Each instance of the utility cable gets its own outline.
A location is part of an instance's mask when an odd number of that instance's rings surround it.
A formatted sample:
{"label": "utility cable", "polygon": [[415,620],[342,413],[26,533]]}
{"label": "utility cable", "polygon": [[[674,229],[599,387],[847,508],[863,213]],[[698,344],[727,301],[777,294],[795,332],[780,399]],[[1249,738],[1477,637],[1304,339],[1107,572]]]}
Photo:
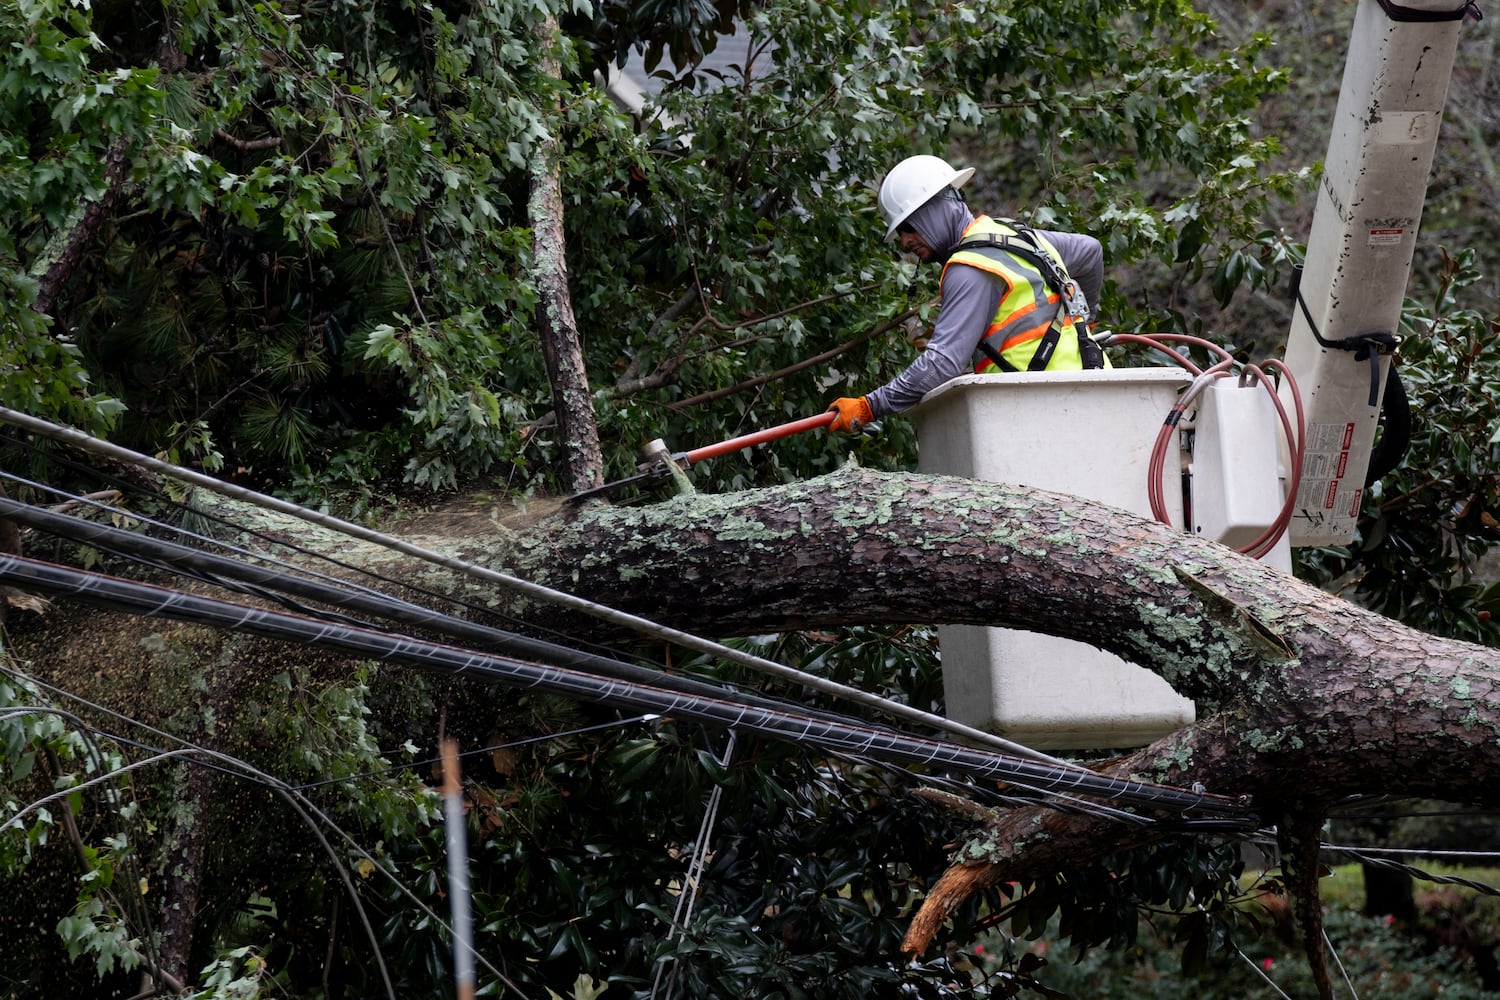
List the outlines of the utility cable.
{"label": "utility cable", "polygon": [[449,646],[220,601],[10,555],[0,556],[0,578],[23,587],[72,598],[85,604],[151,617],[158,616],[336,651],[360,659],[383,659],[450,675],[471,674],[513,687],[545,689],[580,700],[672,715],[726,728],[747,728],[775,738],[837,752],[854,753],[921,766],[948,768],[983,777],[1027,784],[1049,792],[1065,792],[1177,812],[1201,812],[1244,821],[1246,828],[1257,825],[1249,801],[1106,776],[1074,766],[1058,767],[1026,758],[860,725],[697,696]]}
{"label": "utility cable", "polygon": [[[879,760],[855,759],[856,763],[876,767],[906,782],[916,781],[926,785],[946,785],[957,794],[972,798],[988,798],[1002,803],[1020,806],[1040,806],[1066,812],[1092,815],[1138,823],[1150,823],[1148,818],[1065,796],[1059,798],[1074,800],[1072,805],[1059,801],[1043,801],[1002,794],[983,786],[956,782],[938,775],[919,775]],[[356,775],[303,785],[293,785],[270,776],[263,776],[246,762],[174,737],[169,737],[182,745],[187,754],[183,761],[194,766],[205,766],[232,776],[265,785],[280,793],[295,793],[301,798],[301,793],[309,788],[361,777]],[[77,727],[87,732],[96,732],[112,741],[129,745],[153,754],[159,759],[170,757],[175,753],[112,733],[96,729],[70,713],[58,713],[68,715]],[[407,897],[440,925],[442,921],[429,907],[398,879],[395,873],[386,869],[371,857],[371,863]],[[81,702],[91,708],[118,717],[132,725],[151,728],[36,679],[27,678],[28,682]],[[318,808],[308,803],[308,808],[364,857],[370,856]],[[696,878],[700,878],[706,860],[705,835],[700,830],[700,841],[694,856],[698,861]],[[717,788],[704,821],[705,829],[713,823],[711,817],[716,810],[717,794],[723,790]],[[722,763],[727,763],[732,752],[734,735],[732,730]],[[597,726],[566,733],[552,734],[549,739],[604,727]],[[623,721],[627,723],[650,721],[658,716],[649,715]],[[25,706],[8,712],[0,712],[0,717],[31,711]],[[493,965],[476,952],[479,961],[499,976]],[[221,758],[237,766],[218,765],[208,758]],[[680,922],[685,926],[691,918],[690,908]],[[682,901],[678,900],[678,913],[682,912]],[[403,766],[390,771],[409,769]],[[513,990],[515,985],[506,980]],[[611,722],[608,726],[622,724]]]}
{"label": "utility cable", "polygon": [[[877,759],[840,757],[862,765],[878,767],[908,784],[981,803],[1014,808],[1046,808],[1063,814],[1082,815],[1120,823],[1124,825],[1150,826],[1156,829],[1176,829],[1183,824],[1221,822],[1217,820],[1165,820],[1153,818],[1064,793],[1052,792],[1019,782],[1007,782],[1008,786],[1031,795],[1014,794],[941,775],[915,773],[905,768]],[[1236,820],[1231,828],[1243,832],[1245,824]]]}
{"label": "utility cable", "polygon": [[1238,945],[1231,941],[1230,945],[1236,952],[1264,981],[1277,995],[1285,1000],[1292,1000],[1260,966],[1247,956]]}
{"label": "utility cable", "polygon": [[[1441,884],[1453,884],[1472,889],[1481,894],[1500,897],[1500,888],[1481,882],[1456,876],[1440,875],[1378,855],[1398,854],[1424,856],[1439,856],[1443,855],[1485,858],[1495,857],[1498,852],[1442,852],[1417,849],[1365,848],[1323,842],[1319,845],[1321,850],[1345,856],[1372,866],[1402,872],[1420,880]],[[1252,836],[1251,841],[1263,847],[1274,846],[1274,841],[1267,842]]]}
{"label": "utility cable", "polygon": [[1334,946],[1327,932],[1326,926],[1319,929],[1328,952],[1332,957],[1354,1000],[1359,1000],[1359,994],[1337,950]]}
{"label": "utility cable", "polygon": [[1456,876],[1441,875],[1425,871],[1416,867],[1395,861],[1390,858],[1378,856],[1374,852],[1363,849],[1324,843],[1320,845],[1320,849],[1343,855],[1372,866],[1402,872],[1420,880],[1441,884],[1452,884],[1471,889],[1484,895],[1500,897],[1500,888],[1481,882]]}
{"label": "utility cable", "polygon": [[722,644],[551,588],[412,544],[401,539],[133,451],[79,431],[0,406],[0,421],[117,461],[135,465],[208,490],[382,546],[487,582],[498,584],[532,599],[562,606],[612,624],[705,653],[789,681],[955,735],[1001,751],[1070,770],[1087,770],[987,732],[949,719],[728,647]]}
{"label": "utility cable", "polygon": [[[199,547],[210,547],[263,563],[284,568],[296,575],[323,580],[344,587],[384,596],[382,592],[344,577],[336,577],[313,569],[306,565],[290,563],[264,552],[257,552],[141,513],[102,502],[95,496],[74,494],[0,469],[0,479],[64,498],[68,503],[83,504],[112,517],[129,519],[187,540]],[[254,529],[213,512],[168,499],[167,503],[186,517],[208,520],[241,534],[256,538],[270,546],[286,549],[368,579],[469,611],[478,616],[504,619],[522,624],[520,620],[455,596],[427,589],[411,582],[395,580],[369,569]],[[118,477],[108,476],[69,460],[52,455],[50,460],[81,473],[94,475],[122,490],[125,485]],[[542,623],[533,621],[524,625],[559,639],[571,638],[575,643],[613,652],[609,647],[567,635]],[[15,446],[39,451],[35,443],[5,434],[2,439]]]}
{"label": "utility cable", "polygon": [[[0,514],[34,529],[62,535],[105,551],[113,551],[139,560],[149,556],[149,563],[222,586],[229,586],[217,575],[244,573],[251,579],[275,585],[280,576],[308,588],[295,592],[324,602],[339,603],[346,595],[336,587],[325,587],[269,570],[253,569],[238,562],[197,550],[0,498]],[[789,708],[802,714],[841,718],[835,715],[709,684],[693,682],[668,674],[581,654],[570,648],[525,639],[519,648],[507,648],[509,652],[535,655],[557,665],[572,666],[694,694],[729,698],[770,708]],[[513,635],[438,614],[416,605],[408,605],[416,612],[411,624],[430,626],[435,618],[455,624],[456,628],[440,630],[458,638],[500,639],[502,650]],[[1062,795],[1046,805],[1063,812],[1083,813],[1127,823],[1147,824],[1153,821],[1135,814],[1077,800]],[[360,609],[384,613],[383,601],[398,605],[405,603],[373,590],[354,595],[350,603],[361,601]],[[1037,805],[1037,801],[1024,796],[990,794],[995,802],[1016,805]],[[1172,825],[1214,823],[1219,821],[1190,820],[1174,821]],[[1021,786],[1013,786],[1022,791],[1038,791]],[[203,572],[187,572],[192,567]],[[362,624],[341,619],[346,624]]]}
{"label": "utility cable", "polygon": [[[295,800],[298,797],[273,783],[267,785],[281,794],[308,825],[339,872],[360,916],[370,943],[378,971],[385,987],[385,993],[392,1000],[397,996],[379,946],[378,939],[347,870],[330,844]],[[180,749],[158,751],[150,758],[127,765],[33,803],[22,809],[0,828],[0,832],[33,809],[52,800],[69,795],[74,791],[96,783],[111,781],[121,773],[164,760],[188,756],[198,753],[216,753],[209,749],[185,743]],[[250,768],[246,762],[236,760],[237,764]]]}
{"label": "utility cable", "polygon": [[[326,603],[346,606],[420,627],[438,624],[436,631],[458,639],[476,640],[516,655],[697,695],[733,699],[744,703],[838,720],[842,717],[785,702],[582,653],[571,648],[529,639],[436,613],[374,591],[348,594],[335,587],[309,582],[281,572],[251,567],[230,559],[93,522],[0,498],[0,517],[107,551],[111,551],[221,586],[229,586],[220,576],[237,576]],[[1072,797],[1061,796],[1046,805],[1064,812],[1078,812],[1127,823],[1147,824],[1153,821],[1139,815],[1077,800],[1067,804]],[[1025,796],[992,794],[994,801],[1014,805],[1037,805]],[[364,623],[341,618],[335,619],[309,611],[314,616],[358,626]],[[1197,826],[1218,821],[1188,820],[1172,822]],[[410,617],[398,613],[403,606],[412,610]],[[1018,785],[1020,791],[1037,791]]]}
{"label": "utility cable", "polygon": [[[25,816],[54,802],[69,798],[73,793],[85,790],[96,785],[109,783],[118,777],[138,769],[192,753],[191,749],[181,748],[176,750],[165,751],[148,758],[122,765],[101,775],[68,786],[52,794],[33,801],[20,808],[0,826],[0,834],[14,825],[19,827],[20,822]],[[18,711],[7,711],[6,715],[25,714],[38,714],[49,710],[38,707],[23,707]]]}
{"label": "utility cable", "polygon": [[[33,706],[12,706],[0,711],[0,720],[18,716],[49,714],[77,726],[82,744],[87,755],[87,769],[103,772],[109,769],[111,763],[94,733],[74,714],[49,705]],[[126,891],[117,894],[110,892],[122,911],[129,913],[141,929],[140,947],[150,966],[160,969],[160,937],[156,934],[154,916],[140,894]],[[114,810],[128,837],[136,844],[142,841],[138,817],[127,815],[118,806],[124,798],[121,789],[111,787],[103,798],[103,805]],[[10,675],[21,690],[30,696],[39,696],[41,689],[33,679],[12,671],[9,667],[10,657],[0,649],[0,675]],[[126,876],[126,883],[142,884],[143,872],[139,866],[137,852],[125,851],[115,862]],[[60,761],[50,750],[48,756],[55,768]],[[63,780],[59,767],[54,775],[54,781]],[[81,860],[86,869],[89,863],[86,858]]]}
{"label": "utility cable", "polygon": [[[495,649],[517,656],[701,695],[733,698],[767,707],[788,707],[790,703],[574,649],[448,615],[365,587],[357,590],[298,577],[285,571],[252,566],[236,560],[69,515],[60,514],[0,496],[0,517],[44,532],[138,560],[231,590],[268,597],[261,590],[272,590],[436,633],[462,642]],[[346,624],[369,627],[367,622],[341,619]],[[290,610],[327,617],[304,607]],[[235,587],[228,581],[238,581],[251,587]]]}
{"label": "utility cable", "polygon": [[[1364,854],[1431,858],[1437,860],[1448,858],[1468,860],[1493,861],[1500,860],[1500,851],[1474,851],[1409,848],[1349,847],[1348,850],[1356,850]],[[1345,850],[1343,845],[1323,845],[1329,850]],[[1466,815],[1454,813],[1434,813],[1429,815],[1445,816]]]}

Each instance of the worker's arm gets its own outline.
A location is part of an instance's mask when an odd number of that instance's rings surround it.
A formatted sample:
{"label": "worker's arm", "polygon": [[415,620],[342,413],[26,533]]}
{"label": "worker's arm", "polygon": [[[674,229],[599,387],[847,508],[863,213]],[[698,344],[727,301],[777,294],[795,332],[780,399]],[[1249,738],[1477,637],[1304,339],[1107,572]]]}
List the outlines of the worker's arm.
{"label": "worker's arm", "polygon": [[999,280],[974,267],[956,265],[946,269],[941,288],[942,301],[928,346],[908,368],[890,382],[868,394],[867,399],[875,417],[903,411],[918,403],[925,394],[956,377],[973,371],[973,357],[979,342],[998,310],[1004,287]]}
{"label": "worker's arm", "polygon": [[1104,276],[1102,246],[1096,238],[1082,234],[1041,230],[1035,230],[1058,251],[1070,276],[1077,282],[1089,304],[1089,325],[1097,324]]}

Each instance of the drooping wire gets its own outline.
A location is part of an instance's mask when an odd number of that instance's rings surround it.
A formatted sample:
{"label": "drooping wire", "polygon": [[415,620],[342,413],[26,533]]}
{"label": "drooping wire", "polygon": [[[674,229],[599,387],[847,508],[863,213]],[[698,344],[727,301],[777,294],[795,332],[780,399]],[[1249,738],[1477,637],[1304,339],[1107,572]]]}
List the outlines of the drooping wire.
{"label": "drooping wire", "polygon": [[[310,820],[297,800],[299,796],[289,794],[273,781],[267,780],[265,784],[284,798],[299,814],[323,847],[344,882],[364,925],[387,996],[394,1000],[397,996],[378,943],[378,939],[346,867],[326,839]],[[24,807],[0,827],[0,831],[41,805],[60,798],[65,798],[73,792],[101,782],[112,782],[118,774],[161,761],[203,753],[225,756],[202,746],[185,745],[176,750],[159,750],[150,758],[130,764],[76,785]],[[70,716],[75,726],[83,727],[87,724],[76,716]],[[249,768],[249,764],[234,758],[235,764]],[[63,716],[72,713],[57,712]],[[43,711],[58,711],[44,708]]]}
{"label": "drooping wire", "polygon": [[[0,513],[40,530],[50,530],[106,551],[124,551],[129,558],[140,558],[143,552],[157,555],[153,563],[183,573],[182,561],[163,551],[180,549],[184,559],[196,565],[207,563],[213,573],[192,574],[221,586],[231,586],[214,574],[219,572],[238,573],[241,567],[233,561],[91,522],[78,523],[70,516],[41,511],[0,498]],[[773,708],[791,708],[800,714],[823,715],[838,721],[839,717],[802,706],[699,684],[684,684],[672,676],[650,671],[637,671],[649,675],[635,679],[692,693],[728,697]],[[1138,815],[1059,795],[1048,805],[1061,811],[1087,813],[1129,823],[1151,822]],[[548,662],[597,668],[601,665],[567,647],[551,647],[543,643],[539,651],[550,655]],[[459,638],[474,638],[474,628],[482,638],[507,639],[511,636],[455,619]],[[375,592],[361,599],[361,609],[388,613],[381,602],[402,603]],[[339,603],[343,595],[334,588],[315,589],[311,595],[327,602]],[[430,624],[436,613],[417,607],[416,624]],[[1036,800],[1015,796],[998,799],[1016,804],[1037,805]],[[279,578],[286,575],[254,569],[255,579]],[[1184,823],[1197,829],[1208,820],[1173,821],[1174,826],[1183,827]],[[534,640],[527,640],[521,651],[535,654],[539,648]],[[1019,790],[1045,795],[1046,790],[1012,783]],[[621,672],[605,664],[604,674],[621,677]],[[302,584],[295,592],[303,593],[320,585]],[[349,623],[348,619],[324,615],[325,620]]]}
{"label": "drooping wire", "polygon": [[[572,646],[548,642],[448,615],[386,593],[189,532],[180,533],[278,568],[272,570],[253,567],[247,563],[70,515],[60,514],[0,497],[0,515],[32,528],[157,568],[239,593],[260,597],[299,613],[315,614],[328,620],[367,627],[386,628],[366,621],[314,610],[287,598],[278,591],[337,607],[344,607],[465,642],[474,642],[557,663],[699,693],[720,694],[735,687],[723,681],[698,680],[681,672],[673,674],[582,651]],[[121,513],[113,507],[1,472],[0,476],[114,514]],[[783,700],[741,691],[738,697],[771,705],[788,704]],[[128,516],[171,531],[173,526],[138,515]],[[488,610],[469,604],[465,606],[482,615]],[[306,555],[317,557],[319,553],[297,548]],[[376,579],[395,583],[375,573]]]}
{"label": "drooping wire", "polygon": [[[883,760],[845,755],[830,755],[862,766],[879,768],[906,784],[927,788],[936,788],[953,795],[988,804],[1016,808],[1044,808],[1064,814],[1081,815],[1132,825],[1159,828],[1175,827],[1177,821],[1157,819],[1070,794],[1059,792],[1023,782],[1007,781],[1006,786],[1022,794],[1008,793],[970,781],[960,781],[950,776],[935,774],[920,774]],[[1243,830],[1245,824],[1238,824],[1236,828]]]}
{"label": "drooping wire", "polygon": [[[1469,859],[1491,859],[1500,857],[1500,852],[1437,851],[1418,848],[1370,848],[1321,842],[1320,850],[1348,857],[1363,863],[1405,873],[1419,880],[1442,884],[1460,885],[1485,895],[1500,896],[1500,888],[1475,880],[1455,876],[1441,875],[1393,860],[1389,855],[1420,857],[1449,857]],[[1275,841],[1263,841],[1259,836],[1249,838],[1257,844],[1274,847]]]}
{"label": "drooping wire", "polygon": [[[312,581],[280,569],[265,569],[195,549],[69,515],[53,513],[0,496],[0,516],[18,523],[235,592],[268,599],[296,613],[314,614],[323,619],[361,627],[389,629],[364,620],[314,610],[280,596],[277,591],[428,631],[448,638],[597,673],[701,694],[727,696],[731,688],[616,660],[436,612],[422,606],[366,588],[348,589],[330,578],[330,584]],[[737,696],[747,702],[786,707],[788,702],[741,691]]]}
{"label": "drooping wire", "polygon": [[1247,956],[1239,946],[1231,940],[1230,945],[1244,962],[1251,967],[1271,989],[1284,1000],[1292,1000],[1260,966]]}
{"label": "drooping wire", "polygon": [[[315,818],[325,824],[357,852],[364,857],[406,897],[438,924],[445,927],[443,920],[391,870],[382,865],[325,813],[302,795],[303,786],[293,785],[265,773],[242,760],[173,736],[37,679],[26,678],[29,682],[81,703],[91,709],[123,720],[179,744],[181,751],[168,751],[115,734],[96,729],[74,715],[75,725],[86,731],[99,733],[112,741],[133,746],[154,754],[154,761],[185,754],[185,762],[195,766],[204,766],[269,787],[285,798],[294,797],[306,807],[297,810],[306,823]],[[993,798],[1021,805],[1049,807],[1063,811],[1085,813],[1139,823],[1148,822],[1145,818],[1081,799],[1070,802],[1074,797],[1052,793],[1049,801],[1040,801],[997,794]],[[929,775],[919,779],[910,772],[890,766],[883,761],[858,758],[855,762],[864,765],[875,764],[908,780],[944,781],[939,775]],[[521,991],[480,954],[477,959],[520,996]],[[971,792],[981,786],[965,785]],[[354,896],[355,906],[361,906],[360,900]]]}
{"label": "drooping wire", "polygon": [[724,659],[742,666],[931,727],[1010,754],[1037,760],[1064,769],[1078,766],[984,731],[874,694],[801,671],[674,628],[505,573],[415,545],[411,542],[135,452],[66,427],[0,406],[0,421],[114,460],[132,463],[183,482],[385,547],[468,576],[505,587],[514,592],[545,603],[558,605],[618,626]]}
{"label": "drooping wire", "polygon": [[[120,900],[122,910],[133,911],[133,918],[142,929],[141,948],[153,965],[160,966],[159,939],[154,930],[154,915],[138,894],[127,891],[114,896]],[[91,766],[103,772],[109,768],[109,761],[93,732],[87,729],[79,729],[80,737],[91,759]],[[40,690],[37,682],[7,668],[11,659],[0,649],[0,673],[10,674],[23,691],[33,694]],[[136,853],[128,850],[117,862],[127,875],[127,883],[142,884],[144,874],[138,866]],[[119,814],[119,818],[134,843],[140,843],[135,817]],[[0,718],[6,718],[26,712],[27,707],[21,707],[19,713],[14,705],[6,708]],[[61,718],[76,718],[63,711],[44,706],[45,710]],[[117,797],[121,797],[118,789],[112,789]],[[113,802],[106,799],[106,804],[113,806]],[[60,779],[60,775],[55,775],[54,780]]]}
{"label": "drooping wire", "polygon": [[472,675],[513,687],[546,689],[571,698],[679,716],[722,727],[754,729],[768,736],[830,750],[947,769],[1034,786],[1043,791],[1079,794],[1166,810],[1210,813],[1256,825],[1248,801],[1105,776],[1075,766],[1055,767],[1044,762],[863,725],[692,695],[520,660],[225,602],[13,556],[0,556],[0,578],[30,589],[67,596],[86,604],[150,617],[159,616],[332,650],[361,659],[383,659],[450,675]]}
{"label": "drooping wire", "polygon": [[[1324,843],[1320,845],[1321,849],[1349,857],[1368,865],[1404,873],[1420,880],[1441,884],[1452,884],[1471,889],[1484,895],[1500,897],[1500,888],[1479,881],[1456,876],[1435,874],[1381,855],[1400,853],[1420,856],[1438,853],[1428,851],[1388,849],[1370,849]],[[1496,852],[1486,852],[1479,857],[1496,857]],[[1450,852],[1462,855],[1468,852]]]}
{"label": "drooping wire", "polygon": [[[118,517],[124,517],[278,569],[282,572],[254,571],[244,562],[210,555],[206,551],[115,528],[72,515],[63,515],[0,497],[0,512],[34,529],[46,531],[143,564],[240,593],[261,597],[294,611],[309,612],[307,608],[265,588],[275,588],[337,606],[353,606],[362,611],[454,638],[491,643],[541,643],[549,656],[570,665],[589,665],[606,673],[647,678],[648,672],[615,658],[592,657],[575,646],[547,643],[440,612],[343,578],[335,577],[170,524],[0,470],[0,478]],[[179,509],[257,537],[271,545],[283,547],[373,579],[468,609],[478,616],[509,617],[487,608],[397,580],[270,536],[211,513],[176,505]],[[669,675],[654,666],[648,673],[655,683],[708,686],[720,690],[726,682],[705,679],[701,683],[680,672]],[[567,636],[542,624],[539,630],[578,643],[577,635]],[[307,579],[326,582],[327,586],[291,582]],[[350,624],[370,624],[362,620],[342,619]],[[582,643],[595,649],[609,650],[600,644]],[[252,580],[258,585],[238,584],[234,580]],[[332,619],[328,612],[316,612]]]}
{"label": "drooping wire", "polygon": [[[0,469],[0,478],[78,504],[82,504],[110,516],[129,519],[192,542],[199,548],[210,547],[264,564],[281,568],[289,573],[321,580],[343,587],[388,597],[381,591],[344,577],[335,577],[299,563],[293,563],[191,530],[184,525],[159,520],[137,511],[118,508],[93,497],[76,494]],[[425,588],[415,583],[396,580],[370,569],[259,530],[217,513],[166,498],[158,498],[187,518],[208,521],[237,533],[250,536],[272,548],[287,550],[369,580],[419,595],[425,599],[465,609],[479,617],[491,617],[518,624],[524,624],[512,616],[453,595]],[[619,655],[614,648],[552,628],[544,622],[526,622],[525,626],[560,640],[568,640],[580,646]],[[119,477],[108,475],[48,452],[49,459],[78,473],[92,476],[123,490],[128,486]],[[34,443],[9,435],[0,435],[0,439],[14,446],[35,452],[40,451]]]}
{"label": "drooping wire", "polygon": [[1320,932],[1328,952],[1332,957],[1354,1000],[1359,1000],[1358,992],[1351,978],[1329,936],[1325,927],[1321,927]]}
{"label": "drooping wire", "polygon": [[[1334,817],[1393,820],[1408,818],[1438,817],[1455,818],[1474,818],[1500,816],[1500,812],[1492,810],[1454,809],[1409,809],[1391,812],[1390,807],[1403,802],[1427,802],[1431,800],[1412,797],[1380,794],[1351,796],[1334,805],[1329,814]],[[1376,808],[1384,808],[1388,811],[1376,812]]]}
{"label": "drooping wire", "polygon": [[[20,807],[4,823],[0,823],[0,833],[21,821],[27,815],[52,803],[66,799],[76,792],[84,791],[96,785],[107,784],[119,777],[142,767],[150,766],[191,753],[190,749],[182,748],[177,750],[163,751],[149,758],[122,765],[98,776],[72,784],[61,790],[32,801]],[[2,717],[39,714],[58,714],[76,725],[81,721],[70,713],[38,706],[13,706],[5,710]]]}
{"label": "drooping wire", "polygon": [[[1416,848],[1394,848],[1356,847],[1349,849],[1368,854],[1432,858],[1438,860],[1449,858],[1471,861],[1500,861],[1500,851],[1471,851]],[[1467,813],[1431,813],[1425,815],[1452,816],[1467,816]],[[1344,849],[1339,845],[1328,845],[1332,849]]]}

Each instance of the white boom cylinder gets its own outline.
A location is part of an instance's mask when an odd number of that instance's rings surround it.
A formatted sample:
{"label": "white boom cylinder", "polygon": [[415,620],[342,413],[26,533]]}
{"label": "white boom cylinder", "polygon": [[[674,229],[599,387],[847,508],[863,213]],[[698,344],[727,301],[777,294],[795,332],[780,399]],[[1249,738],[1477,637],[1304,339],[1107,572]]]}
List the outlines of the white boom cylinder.
{"label": "white boom cylinder", "polygon": [[1296,374],[1306,407],[1306,452],[1290,536],[1292,546],[1337,545],[1353,540],[1403,298],[1405,294],[1463,13],[1470,8],[1459,0],[1359,0],[1321,182],[1285,356],[1287,366]]}

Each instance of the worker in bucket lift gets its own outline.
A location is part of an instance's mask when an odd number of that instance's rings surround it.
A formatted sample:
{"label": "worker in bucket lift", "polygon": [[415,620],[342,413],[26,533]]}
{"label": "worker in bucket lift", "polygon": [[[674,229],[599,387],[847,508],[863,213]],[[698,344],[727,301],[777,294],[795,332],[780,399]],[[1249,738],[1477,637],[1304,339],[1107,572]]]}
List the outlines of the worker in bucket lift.
{"label": "worker in bucket lift", "polygon": [[938,156],[918,155],[903,160],[887,174],[878,193],[878,207],[887,226],[886,240],[898,236],[901,248],[925,263],[941,263],[939,312],[925,350],[902,374],[864,396],[837,398],[829,408],[838,412],[829,430],[855,432],[875,418],[909,409],[935,388],[967,372],[1070,370],[1105,367],[1109,364],[1088,331],[1095,324],[1103,277],[1103,253],[1098,239],[1082,234],[1036,230],[1014,221],[974,215],[959,190],[973,175],[973,168],[955,169]]}

